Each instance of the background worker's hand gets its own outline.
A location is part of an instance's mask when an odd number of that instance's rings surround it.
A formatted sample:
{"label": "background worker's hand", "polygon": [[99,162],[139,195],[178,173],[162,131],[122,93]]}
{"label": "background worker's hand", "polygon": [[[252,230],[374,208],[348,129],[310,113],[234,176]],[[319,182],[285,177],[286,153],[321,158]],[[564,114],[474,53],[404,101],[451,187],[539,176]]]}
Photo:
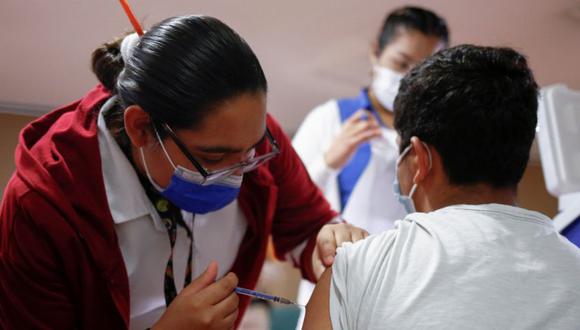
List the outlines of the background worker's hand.
{"label": "background worker's hand", "polygon": [[343,242],[355,242],[365,238],[370,234],[365,230],[346,223],[341,223],[339,224],[329,224],[322,227],[317,236],[317,242],[312,257],[313,269],[317,279],[321,276],[325,269],[333,264],[336,253],[336,249],[341,246]]}
{"label": "background worker's hand", "polygon": [[340,132],[334,139],[329,149],[324,155],[325,163],[331,168],[338,170],[342,168],[347,163],[357,150],[360,144],[368,141],[373,138],[380,137],[382,134],[380,126],[373,114],[366,110],[359,110],[344,122]]}
{"label": "background worker's hand", "polygon": [[233,329],[238,313],[239,298],[234,290],[238,283],[238,279],[235,274],[229,273],[221,279],[216,282],[217,270],[217,262],[211,262],[206,271],[197,278],[178,294],[158,321],[152,328],[153,330],[174,329]]}

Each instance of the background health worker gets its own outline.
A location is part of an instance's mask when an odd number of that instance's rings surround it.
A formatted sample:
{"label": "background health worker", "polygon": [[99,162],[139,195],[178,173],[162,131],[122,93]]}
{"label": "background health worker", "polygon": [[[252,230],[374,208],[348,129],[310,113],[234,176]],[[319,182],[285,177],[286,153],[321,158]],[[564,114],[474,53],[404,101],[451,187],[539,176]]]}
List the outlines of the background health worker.
{"label": "background health worker", "polygon": [[[397,134],[393,127],[393,103],[403,76],[422,60],[448,45],[449,35],[445,20],[430,10],[416,7],[403,7],[388,14],[378,35],[371,48],[370,59],[373,69],[371,88],[363,88],[357,97],[331,100],[317,107],[309,113],[291,142],[306,166],[311,177],[321,189],[333,208],[340,211],[344,219],[372,233],[377,233],[392,228],[394,219],[402,219],[406,212],[392,193],[396,159],[398,155]],[[307,304],[314,285],[304,280],[300,283],[298,303]]]}

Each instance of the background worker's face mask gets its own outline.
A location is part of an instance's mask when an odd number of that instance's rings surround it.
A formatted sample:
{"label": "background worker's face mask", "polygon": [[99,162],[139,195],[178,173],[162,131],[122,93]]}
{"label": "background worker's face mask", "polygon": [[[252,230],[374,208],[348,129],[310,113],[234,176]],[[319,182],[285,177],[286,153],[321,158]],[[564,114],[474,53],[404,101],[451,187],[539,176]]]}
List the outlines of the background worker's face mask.
{"label": "background worker's face mask", "polygon": [[400,83],[404,75],[382,66],[375,65],[373,68],[373,79],[371,88],[381,105],[389,111],[393,111],[394,101],[399,89]]}
{"label": "background worker's face mask", "polygon": [[156,131],[157,138],[161,145],[164,153],[166,157],[174,169],[174,173],[168,186],[164,189],[155,183],[150,174],[144,155],[143,148],[140,148],[141,158],[148,178],[151,183],[161,194],[164,197],[180,209],[196,214],[204,214],[218,210],[223,208],[236,199],[240,191],[243,176],[233,174],[221,177],[211,183],[207,183],[206,178],[198,172],[193,171],[180,166],[176,166],[170,157],[162,141]]}
{"label": "background worker's face mask", "polygon": [[[411,143],[401,154],[397,160],[395,170],[395,179],[393,183],[393,188],[394,194],[398,200],[403,206],[408,214],[416,212],[415,204],[412,198],[419,184],[414,183],[409,193],[407,196],[403,195],[398,178],[398,168],[405,156],[409,153],[413,146]],[[432,160],[431,153],[427,145],[423,143],[427,151],[429,159],[429,171],[432,166]]]}

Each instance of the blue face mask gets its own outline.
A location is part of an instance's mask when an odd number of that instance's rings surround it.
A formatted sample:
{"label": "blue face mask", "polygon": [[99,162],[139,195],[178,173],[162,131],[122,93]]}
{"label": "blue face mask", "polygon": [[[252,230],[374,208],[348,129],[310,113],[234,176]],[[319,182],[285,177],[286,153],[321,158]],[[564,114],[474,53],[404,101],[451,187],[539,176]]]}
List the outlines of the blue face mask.
{"label": "blue face mask", "polygon": [[402,194],[400,185],[398,181],[398,179],[395,175],[395,179],[393,183],[393,187],[394,193],[398,200],[400,204],[402,204],[408,214],[416,212],[416,210],[412,196],[417,188],[417,184],[413,185],[410,192],[408,196],[406,196]]}
{"label": "blue face mask", "polygon": [[180,209],[196,214],[204,214],[218,210],[223,208],[236,199],[239,193],[243,177],[242,175],[229,175],[209,184],[205,184],[205,179],[200,173],[186,169],[180,166],[175,166],[161,142],[162,148],[168,160],[175,169],[170,182],[168,186],[164,189],[157,185],[151,178],[142,148],[140,148],[140,152],[147,176],[152,185],[168,200]]}
{"label": "blue face mask", "polygon": [[[410,190],[409,195],[406,196],[402,193],[398,178],[397,172],[399,165],[412,148],[412,143],[403,151],[397,160],[395,170],[395,178],[393,184],[393,188],[394,194],[398,200],[403,206],[408,214],[416,212],[415,204],[412,197],[416,190],[419,184],[414,183]],[[423,143],[427,151],[429,159],[429,171],[432,165],[432,160],[431,153],[427,145]]]}

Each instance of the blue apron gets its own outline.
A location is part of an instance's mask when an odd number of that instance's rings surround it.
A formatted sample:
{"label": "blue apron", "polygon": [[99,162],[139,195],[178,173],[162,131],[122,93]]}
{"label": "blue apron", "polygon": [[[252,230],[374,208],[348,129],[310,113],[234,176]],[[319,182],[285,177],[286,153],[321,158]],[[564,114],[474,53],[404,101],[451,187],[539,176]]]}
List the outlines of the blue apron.
{"label": "blue apron", "polygon": [[[349,162],[342,169],[338,176],[338,184],[340,196],[341,207],[341,211],[344,211],[349,199],[356,184],[370,161],[371,153],[371,147],[369,141],[361,144]],[[341,122],[343,123],[360,109],[365,109],[372,112],[382,126],[384,126],[380,117],[377,112],[372,106],[369,98],[367,89],[363,89],[356,98],[342,99],[337,100]]]}
{"label": "blue apron", "polygon": [[570,224],[564,229],[560,233],[567,238],[570,241],[577,246],[580,247],[580,216],[577,218]]}

